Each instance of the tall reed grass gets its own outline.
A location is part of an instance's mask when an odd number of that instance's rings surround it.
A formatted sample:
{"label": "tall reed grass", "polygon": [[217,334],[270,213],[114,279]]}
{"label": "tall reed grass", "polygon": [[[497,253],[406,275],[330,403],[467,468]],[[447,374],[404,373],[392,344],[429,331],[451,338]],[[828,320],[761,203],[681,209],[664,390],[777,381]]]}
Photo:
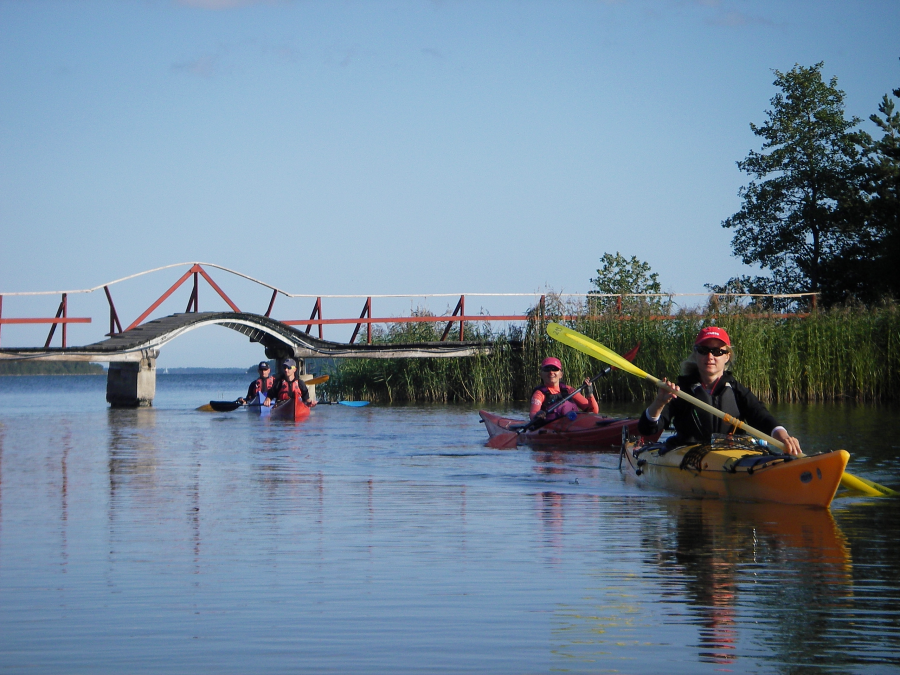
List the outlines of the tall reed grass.
{"label": "tall reed grass", "polygon": [[[728,331],[735,347],[733,373],[763,401],[803,401],[849,399],[860,401],[897,399],[900,395],[900,307],[890,302],[875,308],[848,307],[815,312],[804,318],[765,318],[744,310],[725,313],[683,312],[675,318],[660,320],[649,315],[624,318],[616,315],[589,317],[582,306],[568,306],[560,302],[548,302],[541,312],[535,307],[526,326],[495,332],[487,325],[465,324],[466,338],[492,347],[486,354],[463,358],[407,359],[347,359],[338,363],[326,388],[328,397],[388,402],[440,402],[463,401],[483,403],[526,401],[539,381],[538,369],[541,359],[554,355],[562,361],[567,382],[576,383],[603,370],[605,365],[546,336],[546,322],[557,320],[622,354],[640,343],[635,365],[658,377],[675,377],[690,351],[697,331],[705,325],[718,324]],[[650,384],[616,370],[596,383],[597,394],[604,400],[646,400],[655,395]],[[400,328],[381,332],[377,339],[384,342],[437,341],[440,336],[433,324],[406,324]],[[562,320],[563,315],[578,318]]]}

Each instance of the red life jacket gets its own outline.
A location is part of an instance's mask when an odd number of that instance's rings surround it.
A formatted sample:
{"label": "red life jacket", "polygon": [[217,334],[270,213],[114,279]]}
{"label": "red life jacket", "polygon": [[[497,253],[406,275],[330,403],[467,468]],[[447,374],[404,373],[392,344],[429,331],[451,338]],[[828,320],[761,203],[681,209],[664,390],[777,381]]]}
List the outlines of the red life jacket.
{"label": "red life jacket", "polygon": [[268,394],[269,398],[278,401],[284,401],[296,396],[305,402],[309,402],[309,395],[307,387],[299,378],[289,381],[281,376],[273,385]]}
{"label": "red life jacket", "polygon": [[265,379],[260,378],[251,383],[248,392],[247,399],[249,400],[255,398],[260,393],[267,394],[269,390],[273,385],[275,378],[271,375]]}

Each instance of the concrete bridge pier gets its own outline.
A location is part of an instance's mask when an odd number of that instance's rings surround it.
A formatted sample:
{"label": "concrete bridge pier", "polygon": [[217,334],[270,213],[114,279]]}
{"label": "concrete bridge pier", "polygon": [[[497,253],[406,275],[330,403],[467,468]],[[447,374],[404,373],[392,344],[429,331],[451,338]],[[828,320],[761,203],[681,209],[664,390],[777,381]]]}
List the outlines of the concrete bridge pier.
{"label": "concrete bridge pier", "polygon": [[150,407],[155,396],[156,372],[156,356],[143,356],[140,361],[118,362],[111,362],[108,371],[106,400],[113,407]]}

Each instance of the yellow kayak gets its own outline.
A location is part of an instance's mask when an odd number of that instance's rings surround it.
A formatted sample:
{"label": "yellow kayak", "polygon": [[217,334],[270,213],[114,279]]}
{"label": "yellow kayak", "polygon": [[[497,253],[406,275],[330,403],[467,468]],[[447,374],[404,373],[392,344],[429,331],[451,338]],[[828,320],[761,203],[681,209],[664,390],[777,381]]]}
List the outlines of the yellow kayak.
{"label": "yellow kayak", "polygon": [[692,496],[754,502],[767,502],[828,507],[835,494],[850,456],[844,449],[811,456],[794,457],[771,453],[747,441],[736,439],[717,439],[710,445],[692,445],[668,449],[665,444],[659,443],[635,447],[628,445],[622,452],[638,482]]}

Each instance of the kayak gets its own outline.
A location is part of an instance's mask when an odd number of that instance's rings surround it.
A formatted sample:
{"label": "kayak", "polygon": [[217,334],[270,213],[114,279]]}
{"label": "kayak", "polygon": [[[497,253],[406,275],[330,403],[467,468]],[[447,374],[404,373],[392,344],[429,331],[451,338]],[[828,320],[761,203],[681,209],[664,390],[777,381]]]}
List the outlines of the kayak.
{"label": "kayak", "polygon": [[271,412],[271,406],[265,406],[264,403],[266,396],[260,392],[255,399],[247,402],[246,407],[251,414],[257,414],[263,416],[269,415]]}
{"label": "kayak", "polygon": [[295,397],[279,403],[271,408],[270,417],[273,419],[283,419],[295,421],[302,421],[309,417],[310,413],[310,407],[303,403],[302,399]]}
{"label": "kayak", "polygon": [[[611,448],[621,448],[623,428],[627,429],[629,437],[639,435],[637,428],[638,419],[629,419],[609,417],[593,413],[577,413],[573,420],[565,416],[557,419],[539,428],[519,433],[517,437],[517,444],[530,445],[554,445]],[[526,421],[507,418],[482,410],[479,413],[491,438],[516,431],[515,426],[526,424]],[[658,435],[651,439],[656,440]]]}
{"label": "kayak", "polygon": [[796,457],[782,454],[774,454],[749,440],[737,439],[717,439],[710,445],[689,445],[669,450],[663,442],[639,446],[625,445],[623,454],[637,482],[691,496],[754,502],[772,502],[823,507],[829,506],[841,481],[849,456],[848,451],[840,450],[809,456]]}

